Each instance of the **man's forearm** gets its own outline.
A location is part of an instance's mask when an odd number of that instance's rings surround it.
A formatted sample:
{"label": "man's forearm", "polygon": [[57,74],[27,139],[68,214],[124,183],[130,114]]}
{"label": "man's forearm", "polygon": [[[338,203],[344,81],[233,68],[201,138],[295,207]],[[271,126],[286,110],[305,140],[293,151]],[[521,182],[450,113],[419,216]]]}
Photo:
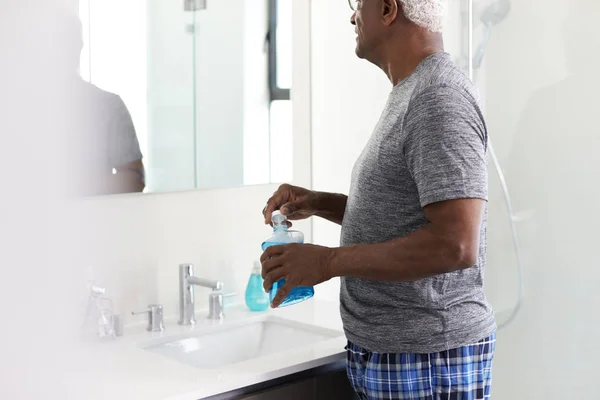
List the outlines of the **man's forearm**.
{"label": "man's forearm", "polygon": [[317,211],[316,215],[337,224],[342,224],[348,198],[346,195],[340,194],[321,192],[317,192],[317,202],[316,207]]}
{"label": "man's forearm", "polygon": [[138,160],[116,168],[117,172],[114,176],[113,187],[120,193],[142,192],[145,187],[145,172],[142,160]]}
{"label": "man's forearm", "polygon": [[143,192],[145,186],[144,175],[137,171],[124,169],[126,170],[119,170],[116,175],[113,175],[113,188],[119,193],[130,193]]}
{"label": "man's forearm", "polygon": [[468,245],[458,242],[452,232],[440,233],[430,224],[409,235],[388,242],[377,244],[362,244],[334,249],[329,265],[330,270],[328,272],[331,277],[344,276],[384,281],[393,281],[400,282],[420,280],[432,276],[468,268],[475,265],[477,256],[477,246]]}

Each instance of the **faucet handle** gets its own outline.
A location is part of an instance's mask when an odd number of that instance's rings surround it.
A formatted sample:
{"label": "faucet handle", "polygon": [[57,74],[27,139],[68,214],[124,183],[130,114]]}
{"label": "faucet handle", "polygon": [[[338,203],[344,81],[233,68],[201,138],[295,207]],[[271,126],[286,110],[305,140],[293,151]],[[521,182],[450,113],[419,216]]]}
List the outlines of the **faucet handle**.
{"label": "faucet handle", "polygon": [[148,316],[148,324],[146,330],[150,332],[160,332],[164,330],[163,313],[163,306],[159,304],[150,304],[147,310],[143,311],[136,312],[132,312],[132,315],[147,314]]}
{"label": "faucet handle", "polygon": [[209,313],[208,318],[214,320],[222,320],[224,317],[224,298],[232,297],[238,294],[234,292],[232,293],[224,294],[219,291],[214,291],[209,294]]}
{"label": "faucet handle", "polygon": [[223,310],[224,306],[224,294],[218,291],[214,291],[209,294],[209,313],[208,318],[214,320],[221,320],[224,318],[224,314]]}

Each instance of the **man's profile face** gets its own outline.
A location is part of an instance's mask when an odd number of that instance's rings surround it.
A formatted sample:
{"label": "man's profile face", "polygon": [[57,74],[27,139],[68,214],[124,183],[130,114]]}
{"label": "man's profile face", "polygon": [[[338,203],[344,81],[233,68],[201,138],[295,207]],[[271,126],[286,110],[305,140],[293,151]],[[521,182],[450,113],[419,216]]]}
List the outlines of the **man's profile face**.
{"label": "man's profile face", "polygon": [[386,30],[390,27],[384,23],[384,16],[389,10],[390,1],[396,0],[361,0],[357,2],[356,9],[349,22],[355,27],[356,39],[356,55],[360,58],[373,62],[377,59],[377,52],[385,40]]}
{"label": "man's profile face", "polygon": [[357,8],[351,19],[351,23],[355,26],[356,40],[356,53],[359,58],[368,59],[372,52],[377,47],[380,27],[380,15],[382,7],[382,0],[361,0],[357,2]]}

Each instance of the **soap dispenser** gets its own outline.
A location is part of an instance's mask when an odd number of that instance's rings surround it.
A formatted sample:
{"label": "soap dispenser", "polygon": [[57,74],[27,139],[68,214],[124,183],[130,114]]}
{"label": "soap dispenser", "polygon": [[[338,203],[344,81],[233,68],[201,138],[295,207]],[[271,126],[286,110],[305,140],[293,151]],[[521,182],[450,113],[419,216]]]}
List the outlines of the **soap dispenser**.
{"label": "soap dispenser", "polygon": [[248,283],[245,294],[245,298],[246,304],[250,310],[256,312],[268,310],[270,301],[269,294],[264,291],[263,285],[264,281],[262,277],[262,268],[260,262],[255,261]]}

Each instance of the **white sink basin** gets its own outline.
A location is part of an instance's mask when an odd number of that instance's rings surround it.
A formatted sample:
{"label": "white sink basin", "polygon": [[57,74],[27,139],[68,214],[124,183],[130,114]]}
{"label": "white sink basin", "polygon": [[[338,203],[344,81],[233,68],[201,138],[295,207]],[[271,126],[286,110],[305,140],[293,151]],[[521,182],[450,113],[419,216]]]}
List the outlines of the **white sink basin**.
{"label": "white sink basin", "polygon": [[327,329],[274,317],[266,317],[261,319],[248,321],[243,323],[221,325],[183,335],[161,339],[143,347],[147,350],[202,369],[208,369],[241,362],[290,350],[294,350],[343,335],[342,332]]}

